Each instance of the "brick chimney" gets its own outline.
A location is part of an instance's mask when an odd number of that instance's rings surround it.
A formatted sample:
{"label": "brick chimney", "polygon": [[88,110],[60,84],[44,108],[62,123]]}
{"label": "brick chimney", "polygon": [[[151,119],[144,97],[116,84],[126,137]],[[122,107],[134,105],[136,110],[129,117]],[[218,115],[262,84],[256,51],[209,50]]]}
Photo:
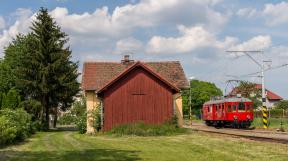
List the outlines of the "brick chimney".
{"label": "brick chimney", "polygon": [[121,63],[124,64],[129,65],[127,64],[131,63],[135,61],[130,59],[130,55],[124,55],[123,60],[121,60]]}

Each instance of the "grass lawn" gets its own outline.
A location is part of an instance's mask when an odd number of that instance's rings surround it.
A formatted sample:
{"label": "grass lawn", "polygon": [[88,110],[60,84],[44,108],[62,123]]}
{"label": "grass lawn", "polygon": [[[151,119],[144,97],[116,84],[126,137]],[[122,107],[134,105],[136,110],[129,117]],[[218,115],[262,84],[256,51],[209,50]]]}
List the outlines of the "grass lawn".
{"label": "grass lawn", "polygon": [[[280,125],[282,119],[282,126],[286,132],[287,130],[288,132],[288,119],[286,118],[287,119],[275,118],[270,118],[269,122],[270,120],[269,128],[273,129],[277,129],[280,128]],[[263,125],[262,118],[257,118],[259,117],[255,118],[254,119],[252,126],[255,126],[257,128],[263,128]]]}
{"label": "grass lawn", "polygon": [[[281,119],[282,121],[282,126],[286,132],[287,130],[288,132],[288,119],[286,118],[287,119],[275,118],[270,118],[269,130],[270,129],[274,129],[272,130],[279,129],[280,127]],[[261,128],[259,129],[263,128],[263,123],[262,118],[256,117],[255,117],[253,122],[252,123],[251,127],[252,127]],[[192,121],[192,125],[194,123],[204,123],[204,121],[199,119],[193,119]],[[187,119],[184,120],[184,121],[186,125],[189,125],[191,122]]]}
{"label": "grass lawn", "polygon": [[224,161],[228,160],[235,161],[244,161],[251,160],[255,161],[276,160],[288,160],[288,145],[273,143],[266,143],[255,141],[218,135],[192,131],[191,133],[183,135],[171,136],[149,137],[137,137],[127,136],[123,137],[105,136],[90,136],[78,134],[77,132],[65,131],[59,132],[55,131],[53,132],[40,132],[35,135],[24,143],[17,145],[10,146],[0,150],[0,160],[23,161],[72,161],[115,160],[143,160],[160,161],[164,160],[179,161],[189,161],[193,160],[198,161],[210,161],[219,160]]}

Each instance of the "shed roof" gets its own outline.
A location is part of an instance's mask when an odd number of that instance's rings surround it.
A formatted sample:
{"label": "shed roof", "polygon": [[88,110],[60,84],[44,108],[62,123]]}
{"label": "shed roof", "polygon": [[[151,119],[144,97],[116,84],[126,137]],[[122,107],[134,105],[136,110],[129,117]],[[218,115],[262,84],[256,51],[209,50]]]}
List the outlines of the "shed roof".
{"label": "shed roof", "polygon": [[[97,91],[102,87],[114,79],[122,73],[128,68],[132,66],[138,62],[132,62],[127,64],[118,62],[85,62],[83,68],[82,82],[81,86],[83,90],[92,90]],[[182,67],[179,61],[165,61],[163,62],[142,62],[142,63],[158,75],[180,89],[187,88],[189,85]]]}
{"label": "shed roof", "polygon": [[127,74],[131,71],[135,69],[136,67],[140,67],[142,68],[151,74],[155,77],[162,81],[162,82],[168,86],[175,92],[179,92],[180,90],[179,88],[174,85],[158,74],[144,64],[138,61],[138,62],[135,63],[131,66],[125,70],[120,74],[116,77],[114,78],[98,90],[97,93],[99,94],[116,82]]}

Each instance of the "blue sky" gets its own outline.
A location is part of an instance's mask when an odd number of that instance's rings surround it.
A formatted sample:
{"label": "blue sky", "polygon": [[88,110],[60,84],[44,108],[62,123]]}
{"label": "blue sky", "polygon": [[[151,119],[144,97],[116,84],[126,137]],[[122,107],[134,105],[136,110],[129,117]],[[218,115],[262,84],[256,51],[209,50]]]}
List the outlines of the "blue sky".
{"label": "blue sky", "polygon": [[[258,67],[248,58],[242,54],[237,55],[224,52],[228,50],[264,50],[264,59],[272,60],[272,67],[288,63],[288,1],[254,0],[150,0],[98,0],[94,1],[86,0],[2,0],[0,8],[0,57],[4,57],[3,48],[8,45],[12,38],[19,33],[29,33],[29,26],[39,8],[44,7],[48,8],[52,16],[70,38],[69,44],[73,52],[73,60],[80,62],[80,72],[84,61],[119,61],[124,53],[133,53],[133,59],[145,61],[157,61],[180,60],[187,76],[216,83],[224,92],[227,80],[232,79],[248,80],[259,84],[261,80],[257,77],[239,77],[241,75],[259,71]],[[288,99],[288,67],[266,72],[266,82],[267,88]],[[262,55],[257,54],[251,55],[261,62]],[[234,75],[238,77],[227,77],[227,75]]]}

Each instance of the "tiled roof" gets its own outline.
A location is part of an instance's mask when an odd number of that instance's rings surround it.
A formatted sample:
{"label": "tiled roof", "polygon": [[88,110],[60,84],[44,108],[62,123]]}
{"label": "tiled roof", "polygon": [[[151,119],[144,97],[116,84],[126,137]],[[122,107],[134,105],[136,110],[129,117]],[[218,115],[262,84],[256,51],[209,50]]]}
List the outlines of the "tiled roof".
{"label": "tiled roof", "polygon": [[[266,90],[267,94],[267,98],[270,100],[282,100],[283,98],[271,91],[267,89]],[[255,85],[257,89],[262,89],[262,84],[257,84]]]}
{"label": "tiled roof", "polygon": [[[115,62],[85,62],[83,68],[82,83],[81,85],[83,90],[98,90],[103,86],[107,84],[110,81],[115,78],[120,74],[127,68],[134,64],[135,63],[123,64],[125,63]],[[181,89],[186,88],[189,86],[189,85],[182,67],[179,61],[167,61],[163,62],[141,62],[150,68],[156,73],[167,80],[172,84]]]}
{"label": "tiled roof", "polygon": [[[267,94],[267,98],[270,100],[282,100],[283,98],[271,91],[267,89],[266,90]],[[230,95],[236,95],[238,90],[237,87],[233,89],[232,90],[230,93]],[[255,84],[256,89],[262,89],[262,84]]]}

